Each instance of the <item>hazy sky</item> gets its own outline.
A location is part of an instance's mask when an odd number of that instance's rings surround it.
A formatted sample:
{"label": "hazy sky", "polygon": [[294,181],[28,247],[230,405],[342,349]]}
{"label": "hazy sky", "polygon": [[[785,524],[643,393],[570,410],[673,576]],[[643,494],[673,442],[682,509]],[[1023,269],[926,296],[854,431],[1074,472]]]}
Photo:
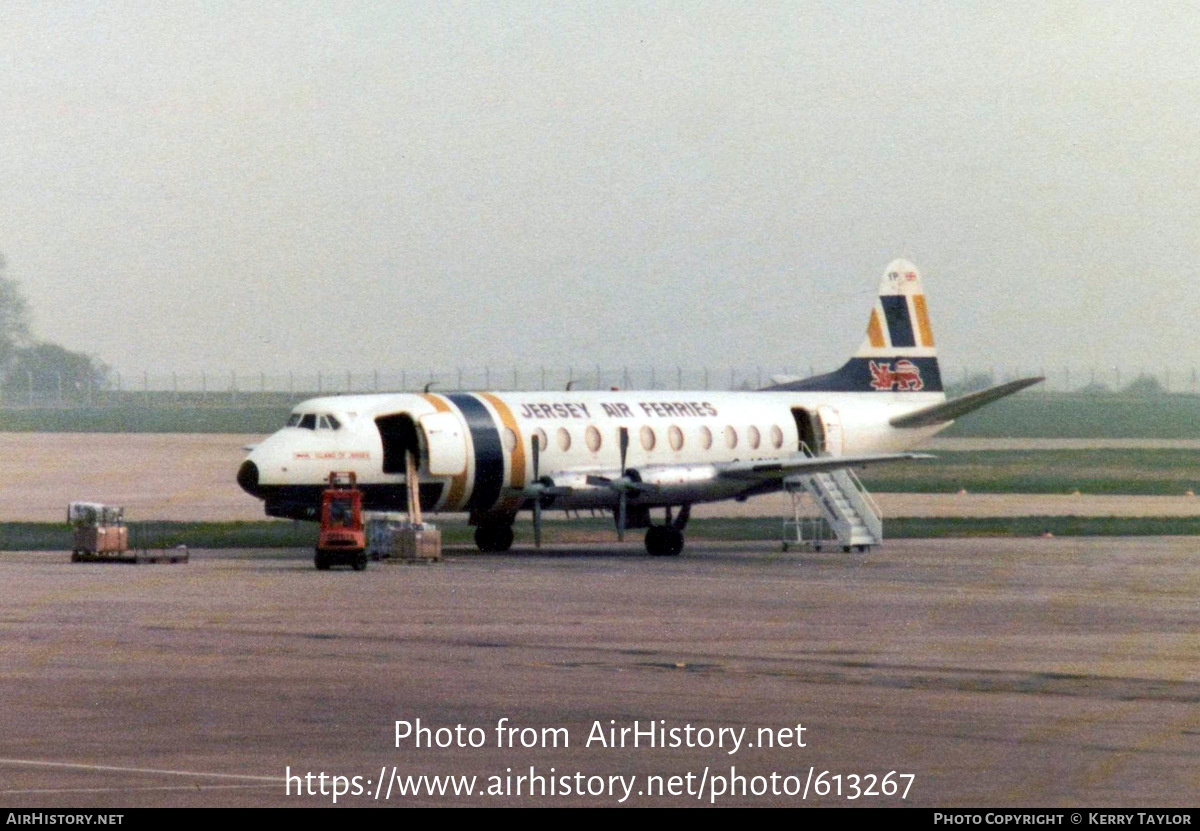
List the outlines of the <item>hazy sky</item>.
{"label": "hazy sky", "polygon": [[908,256],[921,268],[942,359],[952,366],[1191,366],[1200,361],[1200,17],[1193,3],[1051,2],[530,3],[526,2],[37,2],[6,2],[3,11],[0,249],[30,302],[37,335],[95,355],[125,373],[330,371],[495,365],[836,365],[859,344],[882,269],[894,256]]}

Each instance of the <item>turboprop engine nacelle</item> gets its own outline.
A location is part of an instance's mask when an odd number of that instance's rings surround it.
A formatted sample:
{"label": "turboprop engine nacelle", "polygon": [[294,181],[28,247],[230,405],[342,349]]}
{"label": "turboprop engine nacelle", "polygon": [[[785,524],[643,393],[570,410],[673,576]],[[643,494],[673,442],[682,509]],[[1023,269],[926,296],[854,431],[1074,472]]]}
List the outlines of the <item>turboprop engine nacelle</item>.
{"label": "turboprop engine nacelle", "polygon": [[[652,505],[685,504],[704,500],[718,480],[717,468],[712,465],[665,465],[626,470],[625,477],[628,483],[629,501],[634,504]],[[615,470],[601,470],[588,473],[556,473],[549,477],[555,487],[570,490],[557,498],[550,507],[561,508],[612,508],[620,489],[620,472]],[[731,495],[743,488],[742,484],[730,480],[729,490]],[[607,480],[611,485],[599,480]]]}
{"label": "turboprop engine nacelle", "polygon": [[620,474],[614,471],[603,471],[594,474],[570,472],[560,472],[542,477],[542,481],[547,483],[556,490],[561,489],[560,494],[542,502],[544,507],[561,509],[592,508],[608,507],[613,499],[613,490],[607,486],[589,483],[587,479],[591,475],[614,477]]}
{"label": "turboprop engine nacelle", "polygon": [[[646,489],[645,494],[657,503],[684,504],[703,500],[706,494],[711,492],[714,484],[718,478],[717,468],[712,465],[653,466],[627,471],[630,477],[638,480]],[[735,484],[731,483],[731,488],[737,488]]]}

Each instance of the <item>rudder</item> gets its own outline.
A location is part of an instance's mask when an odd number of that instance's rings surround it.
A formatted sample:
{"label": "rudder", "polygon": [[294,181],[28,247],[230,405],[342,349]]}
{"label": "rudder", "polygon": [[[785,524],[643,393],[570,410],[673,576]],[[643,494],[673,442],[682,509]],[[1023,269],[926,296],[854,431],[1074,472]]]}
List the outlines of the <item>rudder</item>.
{"label": "rudder", "polygon": [[919,273],[914,264],[898,258],[886,267],[868,322],[865,339],[849,361],[835,372],[767,388],[772,390],[858,392],[942,392],[943,388],[928,311]]}
{"label": "rudder", "polygon": [[907,260],[894,260],[887,268],[881,281],[875,305],[872,309],[868,324],[866,338],[853,356],[857,358],[881,358],[904,357],[936,358],[936,351],[924,293],[918,270]]}

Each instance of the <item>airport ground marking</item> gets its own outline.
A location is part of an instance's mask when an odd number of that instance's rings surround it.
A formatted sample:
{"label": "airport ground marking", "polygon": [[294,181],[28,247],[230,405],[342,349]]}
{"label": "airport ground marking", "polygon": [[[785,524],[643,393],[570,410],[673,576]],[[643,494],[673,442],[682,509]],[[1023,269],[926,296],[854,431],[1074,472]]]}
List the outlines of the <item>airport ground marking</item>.
{"label": "airport ground marking", "polygon": [[274,788],[276,784],[232,784],[228,785],[200,784],[161,786],[112,787],[108,788],[57,788],[0,790],[0,795],[75,794],[98,793],[166,792],[173,791],[186,791],[190,792],[224,790],[249,790]]}
{"label": "airport ground marking", "polygon": [[237,774],[140,768],[38,760],[8,759],[0,758],[0,765],[58,768],[67,769],[90,770],[100,772],[114,772],[159,775],[188,776],[203,778],[235,779],[277,783],[281,781],[281,777]]}

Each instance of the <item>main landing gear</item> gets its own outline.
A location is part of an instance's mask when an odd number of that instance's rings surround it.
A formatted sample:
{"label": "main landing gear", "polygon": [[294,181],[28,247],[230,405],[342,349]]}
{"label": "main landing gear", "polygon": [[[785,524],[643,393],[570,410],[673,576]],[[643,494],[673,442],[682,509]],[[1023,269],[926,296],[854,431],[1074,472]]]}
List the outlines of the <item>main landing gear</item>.
{"label": "main landing gear", "polygon": [[653,556],[676,556],[680,554],[684,545],[683,532],[670,526],[650,526],[647,530],[645,538],[645,546],[648,553]]}
{"label": "main landing gear", "polygon": [[683,531],[690,516],[690,505],[684,504],[680,509],[678,516],[673,519],[670,506],[666,508],[665,524],[661,525],[650,525],[647,529],[645,540],[645,546],[648,554],[655,556],[679,556],[684,546],[684,540]]}
{"label": "main landing gear", "polygon": [[474,535],[475,543],[481,552],[492,552],[499,553],[508,551],[511,547],[514,537],[512,525],[490,524],[482,524],[477,526]]}

